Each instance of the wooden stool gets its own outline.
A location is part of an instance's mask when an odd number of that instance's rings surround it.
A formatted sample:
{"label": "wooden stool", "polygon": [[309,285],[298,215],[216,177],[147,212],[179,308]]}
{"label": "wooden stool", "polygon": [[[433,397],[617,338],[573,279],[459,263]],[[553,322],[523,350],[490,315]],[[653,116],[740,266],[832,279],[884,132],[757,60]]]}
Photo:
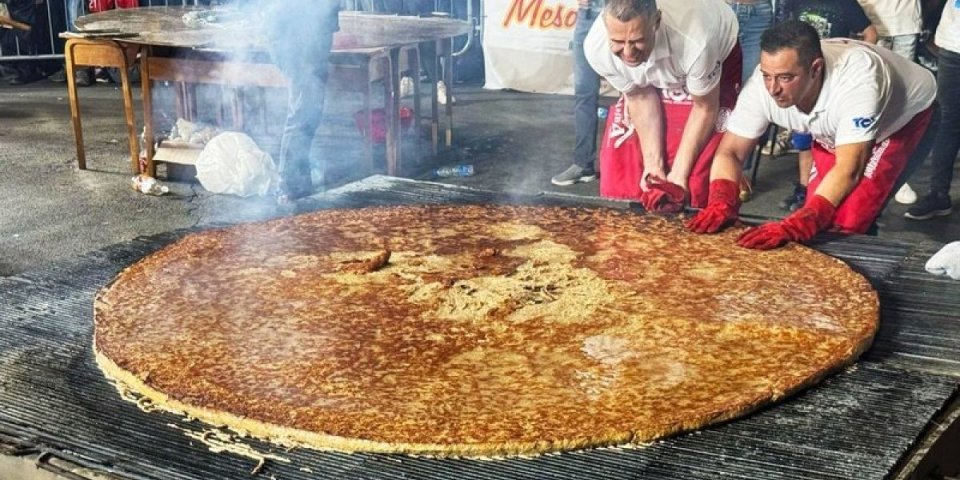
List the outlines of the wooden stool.
{"label": "wooden stool", "polygon": [[136,123],[131,86],[129,80],[129,67],[135,62],[139,47],[125,44],[112,40],[99,39],[69,38],[65,44],[66,74],[71,117],[74,133],[77,153],[78,169],[86,170],[85,153],[75,74],[76,69],[80,67],[110,67],[120,69],[121,89],[123,100],[130,152],[130,165],[133,173],[139,173],[139,147],[136,131]]}

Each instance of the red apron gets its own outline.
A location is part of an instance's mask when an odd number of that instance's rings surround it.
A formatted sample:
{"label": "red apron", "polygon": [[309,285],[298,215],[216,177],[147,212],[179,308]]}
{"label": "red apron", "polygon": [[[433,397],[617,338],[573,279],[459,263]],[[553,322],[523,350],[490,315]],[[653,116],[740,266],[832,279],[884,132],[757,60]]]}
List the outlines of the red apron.
{"label": "red apron", "polygon": [[[638,200],[641,194],[640,181],[643,174],[643,160],[638,137],[626,117],[625,99],[622,95],[608,115],[599,156],[600,182],[600,193],[602,197]],[[710,170],[713,156],[725,129],[726,119],[736,102],[742,70],[742,58],[740,46],[738,42],[723,63],[720,84],[720,110],[715,132],[703,148],[693,167],[688,182],[692,207],[706,207]],[[661,100],[664,111],[664,129],[668,171],[673,164],[687,120],[692,109],[692,98],[685,90],[661,90]]]}
{"label": "red apron", "polygon": [[[849,233],[865,233],[879,214],[892,189],[926,131],[932,116],[933,106],[913,116],[911,121],[887,139],[878,143],[874,146],[863,177],[850,193],[837,208],[834,220],[834,229]],[[823,178],[836,162],[835,151],[815,141],[812,147],[814,165],[807,191],[808,198],[813,195]]]}
{"label": "red apron", "polygon": [[128,8],[135,8],[139,7],[139,0],[88,0],[88,12],[93,13],[110,10],[117,8],[123,9]]}

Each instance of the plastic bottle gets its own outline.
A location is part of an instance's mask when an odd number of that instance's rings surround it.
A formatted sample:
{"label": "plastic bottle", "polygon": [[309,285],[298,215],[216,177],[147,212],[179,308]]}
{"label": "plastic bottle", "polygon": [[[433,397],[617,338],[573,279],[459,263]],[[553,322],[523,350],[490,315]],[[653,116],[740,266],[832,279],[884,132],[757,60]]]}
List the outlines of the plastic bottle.
{"label": "plastic bottle", "polygon": [[465,177],[474,175],[475,171],[473,165],[469,164],[463,164],[450,167],[442,167],[434,170],[434,175],[441,178],[450,177]]}

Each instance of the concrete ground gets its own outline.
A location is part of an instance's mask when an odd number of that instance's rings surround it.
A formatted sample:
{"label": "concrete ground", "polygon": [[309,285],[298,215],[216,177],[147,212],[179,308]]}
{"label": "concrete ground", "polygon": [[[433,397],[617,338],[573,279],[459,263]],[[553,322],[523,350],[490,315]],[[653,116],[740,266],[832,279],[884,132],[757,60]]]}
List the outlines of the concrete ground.
{"label": "concrete ground", "polygon": [[[0,83],[0,275],[7,276],[138,237],[196,225],[255,220],[287,213],[278,210],[268,198],[241,198],[210,194],[193,181],[164,181],[172,193],[157,198],[132,191],[119,91],[111,83],[80,89],[89,170],[81,171],[77,167],[65,85],[43,82],[14,87]],[[572,147],[572,97],[483,90],[480,86],[457,85],[453,145],[436,158],[414,159],[409,145],[402,175],[426,179],[434,166],[471,163],[477,175],[440,181],[513,194],[534,194],[545,191],[596,197],[597,182],[560,188],[550,184],[550,177],[570,164]],[[327,162],[327,188],[364,177],[362,140],[353,124],[353,113],[360,107],[360,97],[348,92],[330,91],[326,118],[314,151]],[[767,217],[783,216],[776,204],[789,193],[796,169],[795,157],[789,155],[776,159],[763,158],[753,199],[744,206],[743,213]],[[904,206],[892,204],[880,219],[880,236],[915,241],[926,239],[944,243],[960,239],[960,223],[955,215],[922,222],[903,219]],[[275,153],[283,109],[271,103],[264,121],[251,126],[250,133],[268,150]],[[48,478],[36,470],[31,459],[21,463],[10,457],[0,456],[0,478]],[[923,168],[911,184],[920,192],[925,191],[927,170]],[[172,113],[161,109],[157,120],[169,123]],[[211,117],[213,109],[203,108],[200,113]],[[170,92],[160,89],[161,101]],[[282,100],[270,93],[267,100]],[[960,199],[959,185],[953,197]]]}
{"label": "concrete ground", "polygon": [[[270,201],[260,198],[242,198],[208,194],[198,183],[187,181],[166,182],[172,193],[162,197],[145,196],[132,190],[119,91],[113,84],[101,84],[79,90],[89,170],[78,171],[65,85],[43,81],[23,86],[0,85],[0,275],[9,275],[137,237],[189,226],[265,218],[278,213]],[[477,172],[473,177],[440,180],[467,186],[521,194],[551,191],[597,196],[597,182],[560,188],[550,184],[550,177],[570,164],[572,147],[572,99],[567,96],[484,90],[478,86],[458,85],[455,96],[453,147],[436,158],[414,159],[409,140],[402,174],[417,178],[428,178],[432,166],[472,163]],[[327,113],[314,154],[327,158],[327,188],[364,176],[361,137],[353,125],[353,114],[360,106],[360,96],[347,92],[331,91],[328,97]],[[796,166],[795,157],[791,155],[762,161],[752,200],[744,205],[743,213],[771,217],[782,215],[776,204],[789,193]],[[906,207],[892,203],[880,220],[881,236],[913,240],[931,239],[942,243],[960,239],[960,225],[956,215],[920,222],[902,218]],[[269,151],[275,151],[284,108],[271,104],[265,120],[250,127],[251,134]],[[926,189],[926,168],[911,183],[920,193]],[[169,123],[174,114],[161,108],[157,121]],[[267,101],[283,99],[268,93]],[[953,198],[960,198],[958,185]]]}

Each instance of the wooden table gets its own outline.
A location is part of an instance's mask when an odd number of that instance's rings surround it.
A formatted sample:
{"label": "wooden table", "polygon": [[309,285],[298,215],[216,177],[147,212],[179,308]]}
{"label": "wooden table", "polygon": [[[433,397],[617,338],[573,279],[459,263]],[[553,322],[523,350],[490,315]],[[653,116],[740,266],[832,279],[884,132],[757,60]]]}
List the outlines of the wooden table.
{"label": "wooden table", "polygon": [[[246,59],[253,53],[265,59],[266,43],[265,33],[256,21],[234,15],[235,20],[214,26],[189,26],[182,19],[189,12],[207,12],[209,7],[150,7],[146,8],[112,10],[80,17],[76,23],[80,33],[100,31],[117,32],[116,42],[144,47],[141,56],[147,173],[154,174],[151,82],[158,80],[190,81],[236,86],[246,85],[284,87],[285,81],[277,68],[268,62],[237,61],[241,52]],[[449,95],[452,82],[450,60],[453,38],[468,32],[471,27],[467,22],[445,18],[426,18],[346,12],[340,12],[340,32],[335,35],[330,61],[364,59],[367,63],[382,55],[387,58],[388,71],[387,120],[387,173],[393,175],[399,172],[401,159],[399,82],[401,70],[398,65],[402,51],[429,42],[436,43],[435,71],[441,71],[441,64],[446,63],[447,68],[442,68]],[[435,151],[439,135],[439,121],[436,86],[433,81],[432,94],[432,133]],[[446,102],[446,142],[449,147],[452,135],[452,106]],[[190,52],[186,59],[160,55],[161,48]],[[242,75],[220,73],[243,71]]]}

